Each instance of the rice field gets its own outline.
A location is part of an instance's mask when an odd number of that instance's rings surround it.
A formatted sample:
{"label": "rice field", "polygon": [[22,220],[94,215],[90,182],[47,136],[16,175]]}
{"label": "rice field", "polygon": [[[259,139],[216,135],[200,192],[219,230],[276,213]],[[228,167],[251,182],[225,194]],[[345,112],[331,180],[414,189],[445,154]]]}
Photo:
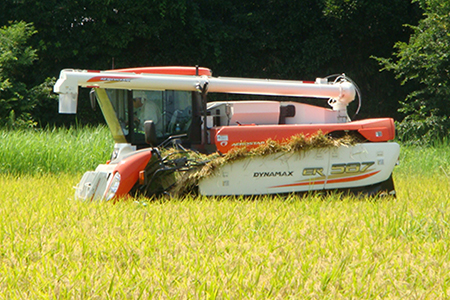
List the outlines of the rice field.
{"label": "rice field", "polygon": [[109,203],[87,203],[73,200],[73,186],[77,183],[82,173],[108,158],[112,147],[108,131],[103,127],[64,130],[48,130],[40,132],[7,132],[0,135],[2,146],[0,157],[0,187],[0,294],[1,299],[394,299],[446,299],[450,297],[449,244],[450,237],[449,174],[450,146],[443,144],[428,148],[403,147],[400,162],[394,173],[398,199],[365,199],[343,198],[334,195],[324,198],[313,196],[260,197],[256,199],[187,197],[182,199],[151,201],[144,199],[131,199],[113,205]]}

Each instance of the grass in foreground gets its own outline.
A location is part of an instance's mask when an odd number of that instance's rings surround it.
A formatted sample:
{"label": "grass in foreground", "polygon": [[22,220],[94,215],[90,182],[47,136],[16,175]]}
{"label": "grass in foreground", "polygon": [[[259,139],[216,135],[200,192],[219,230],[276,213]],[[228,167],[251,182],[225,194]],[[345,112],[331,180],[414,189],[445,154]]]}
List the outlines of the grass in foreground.
{"label": "grass in foreground", "polygon": [[85,203],[73,200],[71,187],[79,179],[66,175],[44,175],[17,178],[9,176],[0,177],[0,185],[4,187],[0,196],[0,297],[7,299],[67,299],[180,298],[235,299],[329,299],[350,298],[359,299],[397,298],[444,299],[449,297],[450,287],[448,240],[450,236],[449,182],[437,176],[415,178],[395,177],[399,197],[395,200],[357,200],[349,198],[340,200],[335,197],[299,199],[295,196],[284,198],[262,198],[258,200],[189,198],[164,202],[129,201],[113,205],[102,203]]}
{"label": "grass in foreground", "polygon": [[76,174],[90,169],[94,169],[99,163],[103,163],[110,157],[114,144],[109,130],[104,126],[99,126],[95,127],[69,128],[70,129],[57,128],[42,130],[8,130],[4,129],[0,130],[0,174],[26,174],[69,173]]}

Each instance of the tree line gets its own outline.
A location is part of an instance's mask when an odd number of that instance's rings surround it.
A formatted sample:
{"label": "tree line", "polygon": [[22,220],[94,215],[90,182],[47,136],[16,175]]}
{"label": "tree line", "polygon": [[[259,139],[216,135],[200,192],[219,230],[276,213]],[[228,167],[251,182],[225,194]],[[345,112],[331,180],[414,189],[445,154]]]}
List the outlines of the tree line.
{"label": "tree line", "polygon": [[434,99],[446,97],[448,77],[445,57],[449,39],[446,33],[450,0],[258,0],[126,0],[3,0],[0,4],[0,114],[3,125],[18,124],[45,126],[49,124],[90,123],[103,121],[101,115],[88,109],[88,101],[80,101],[80,113],[75,117],[60,116],[57,112],[57,102],[51,92],[53,82],[62,68],[95,69],[166,65],[199,65],[211,68],[214,75],[223,76],[310,80],[332,74],[345,73],[359,85],[363,96],[363,107],[357,118],[387,116],[394,117],[406,129],[416,125],[415,132],[419,132],[420,121],[429,122],[428,131],[435,125],[441,126],[441,135],[446,133],[446,121],[450,111],[445,102]]}

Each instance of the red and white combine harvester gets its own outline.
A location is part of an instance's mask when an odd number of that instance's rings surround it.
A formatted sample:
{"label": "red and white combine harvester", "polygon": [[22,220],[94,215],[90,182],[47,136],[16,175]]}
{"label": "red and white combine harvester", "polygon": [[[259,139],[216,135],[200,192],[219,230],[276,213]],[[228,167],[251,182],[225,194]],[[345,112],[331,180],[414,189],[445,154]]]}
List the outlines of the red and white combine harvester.
{"label": "red and white combine harvester", "polygon": [[[307,137],[319,134],[332,138],[350,135],[358,138],[358,142],[350,145],[269,154],[230,161],[219,166],[211,176],[200,177],[196,187],[201,195],[252,195],[298,193],[302,192],[335,190],[367,195],[395,195],[392,173],[399,157],[399,145],[392,141],[395,135],[394,121],[389,118],[381,118],[350,121],[347,112],[347,105],[357,96],[357,87],[343,75],[331,80],[319,78],[314,82],[237,78],[212,77],[210,69],[194,67],[148,67],[105,71],[63,70],[53,90],[59,94],[59,113],[76,113],[79,86],[92,89],[91,102],[97,100],[112,134],[115,145],[110,161],[85,174],[76,188],[76,198],[88,200],[110,200],[129,195],[143,195],[147,196],[169,194],[181,174],[188,174],[205,166],[208,162],[162,154],[162,147],[175,147],[181,152],[188,150],[206,154],[217,153],[224,155],[240,147],[254,148],[272,141],[284,143],[294,136],[302,134]],[[287,101],[240,100],[208,102],[206,97],[211,93],[245,94],[286,97]],[[330,109],[292,101],[293,97],[321,98],[328,99]]]}

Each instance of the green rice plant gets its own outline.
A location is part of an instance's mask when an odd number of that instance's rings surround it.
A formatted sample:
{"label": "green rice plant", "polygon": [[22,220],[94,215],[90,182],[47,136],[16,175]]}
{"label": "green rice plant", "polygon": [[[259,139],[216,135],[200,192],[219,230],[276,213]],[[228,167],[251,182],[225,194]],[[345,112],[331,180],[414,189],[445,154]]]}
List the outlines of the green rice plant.
{"label": "green rice plant", "polygon": [[113,146],[113,141],[109,130],[104,126],[63,129],[65,128],[50,128],[43,130],[28,129],[18,130],[1,129],[0,134],[0,173],[21,174],[67,173],[78,173],[83,172],[89,169],[94,169],[98,164],[106,161],[112,152]]}
{"label": "green rice plant", "polygon": [[447,179],[450,178],[450,144],[445,141],[443,142],[437,142],[433,145],[429,146],[410,146],[402,145],[400,152],[399,165],[394,171],[410,177],[413,176],[421,176],[426,175],[426,176],[438,174]]}

